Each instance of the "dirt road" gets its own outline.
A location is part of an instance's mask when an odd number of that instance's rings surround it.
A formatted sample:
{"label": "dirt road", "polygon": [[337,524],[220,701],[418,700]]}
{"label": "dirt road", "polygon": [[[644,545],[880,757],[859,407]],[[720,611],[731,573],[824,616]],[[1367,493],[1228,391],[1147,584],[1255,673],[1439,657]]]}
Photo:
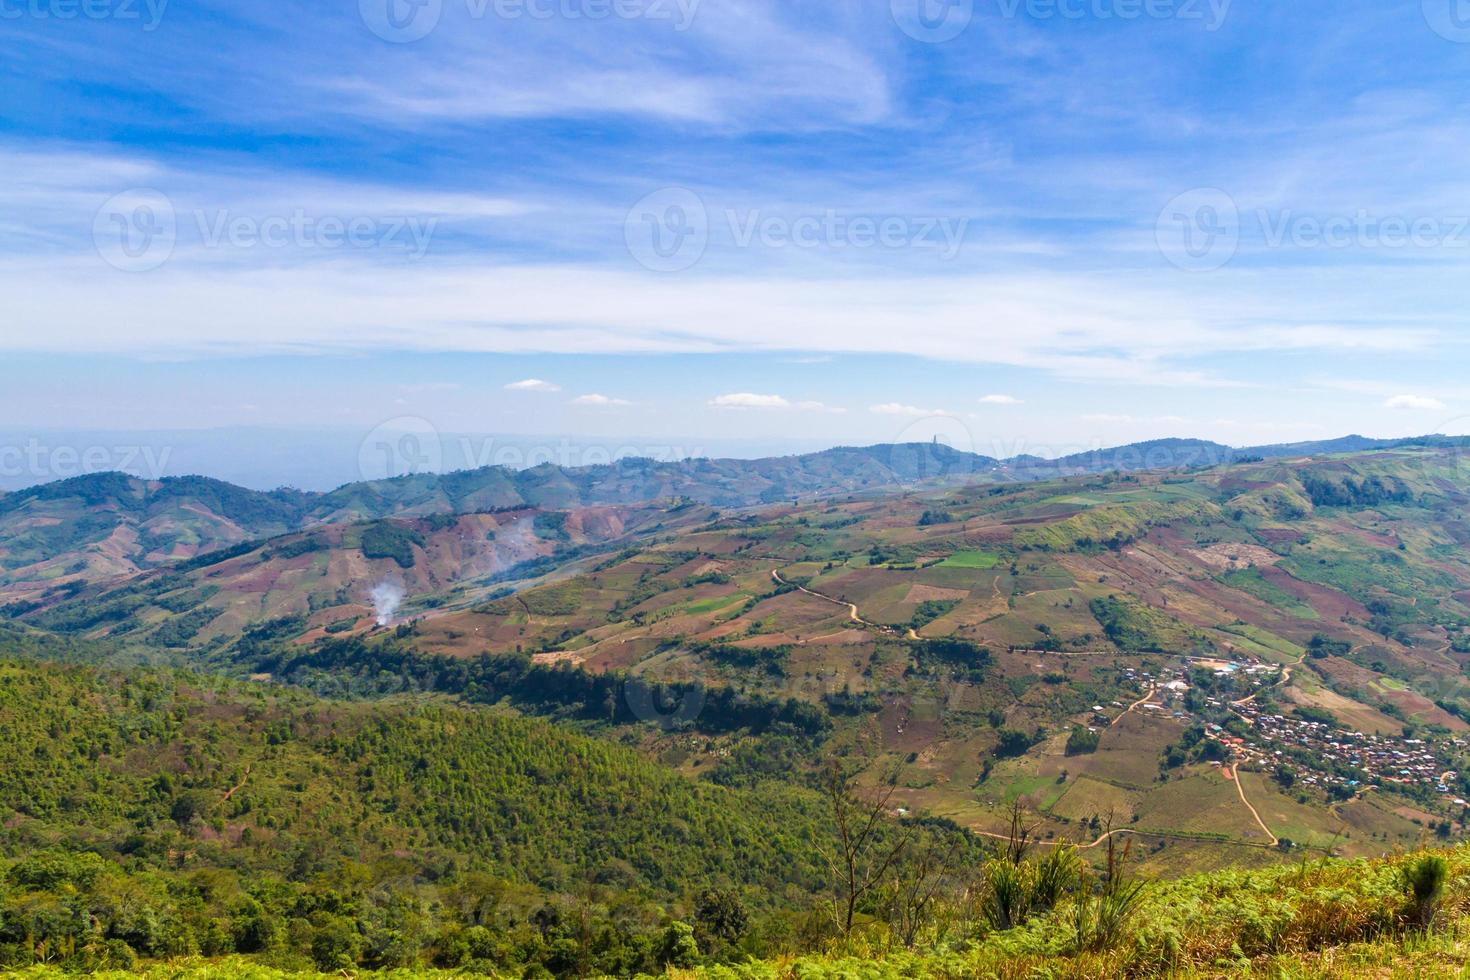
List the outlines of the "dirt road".
{"label": "dirt road", "polygon": [[1238,767],[1233,764],[1229,767],[1228,777],[1235,783],[1240,800],[1250,812],[1258,826],[1269,838],[1272,846],[1278,845],[1279,841],[1262,819],[1259,813],[1246,797],[1242,783],[1239,777]]}
{"label": "dirt road", "polygon": [[1109,728],[1116,726],[1122,719],[1137,708],[1151,700],[1158,689],[1155,687],[1150,687],[1143,698],[1131,704],[1110,723]]}
{"label": "dirt road", "polygon": [[773,569],[771,574],[774,581],[782,585],[793,587],[798,591],[821,600],[846,607],[849,611],[849,617],[852,622],[891,635],[898,635],[897,631],[893,628],[866,620],[862,617],[856,604],[812,590],[784,579],[777,570]]}

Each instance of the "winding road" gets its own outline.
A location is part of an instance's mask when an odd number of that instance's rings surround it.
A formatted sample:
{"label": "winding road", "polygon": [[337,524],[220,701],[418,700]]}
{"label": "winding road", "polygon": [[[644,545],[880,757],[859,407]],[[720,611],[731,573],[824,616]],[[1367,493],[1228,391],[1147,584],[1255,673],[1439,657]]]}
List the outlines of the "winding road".
{"label": "winding road", "polygon": [[[846,607],[849,611],[849,617],[851,621],[865,627],[877,630],[889,635],[898,635],[897,631],[890,627],[868,621],[862,617],[856,604],[812,590],[782,578],[778,570],[773,569],[771,573],[773,580],[781,585],[795,588],[798,591],[821,600]],[[916,634],[909,638],[918,638]]]}
{"label": "winding road", "polygon": [[1137,701],[1131,704],[1109,724],[1109,728],[1116,726],[1122,719],[1137,708],[1150,701],[1157,691],[1157,687],[1150,687],[1143,697]]}
{"label": "winding road", "polygon": [[[1250,719],[1237,709],[1255,700],[1260,694],[1290,684],[1292,667],[1300,666],[1305,661],[1305,653],[1297,661],[1283,665],[1281,676],[1275,683],[1259,689],[1247,697],[1229,703],[1230,709],[1249,724]],[[1228,768],[1228,774],[1236,786],[1240,800],[1250,812],[1256,823],[1271,840],[1273,846],[1279,845],[1279,840],[1266,824],[1255,807],[1247,798],[1239,774],[1238,764],[1232,763]]]}

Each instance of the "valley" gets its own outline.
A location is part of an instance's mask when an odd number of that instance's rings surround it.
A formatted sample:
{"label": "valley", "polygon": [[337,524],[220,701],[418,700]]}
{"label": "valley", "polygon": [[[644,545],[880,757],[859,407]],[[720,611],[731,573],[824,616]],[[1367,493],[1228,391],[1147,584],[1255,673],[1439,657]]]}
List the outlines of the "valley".
{"label": "valley", "polygon": [[[93,581],[84,573],[53,584],[13,576],[3,609],[18,625],[136,648],[181,663],[219,663],[260,678],[285,657],[265,649],[355,645],[361,658],[390,643],[423,658],[527,658],[532,665],[808,705],[830,721],[820,752],[858,752],[870,777],[900,765],[902,805],[992,835],[1014,802],[1036,812],[1045,839],[1085,841],[1108,815],[1148,839],[1152,867],[1176,869],[1265,862],[1292,845],[1366,855],[1463,830],[1470,785],[1460,780],[1470,706],[1465,649],[1470,650],[1467,478],[1458,449],[1428,445],[1319,457],[949,486],[950,472],[922,485],[854,492],[849,484],[822,487],[813,501],[722,508],[682,496],[557,510],[515,504],[465,513],[485,497],[443,498],[395,487],[408,512],[361,522],[362,508],[317,505],[322,524]],[[735,753],[758,752],[761,736],[729,731],[703,741],[658,728],[636,736],[647,753],[695,776]],[[915,459],[934,447],[878,448],[860,458]],[[402,602],[383,616],[368,593],[387,582]],[[818,764],[816,746],[784,776],[800,780]],[[1382,738],[1415,746],[1409,755],[1384,754]],[[70,552],[48,556],[37,568],[78,561]],[[362,501],[366,493],[345,487],[337,497]]]}
{"label": "valley", "polygon": [[[1020,478],[909,469],[879,486],[811,482],[808,494],[761,501],[766,487],[620,501],[590,502],[585,491],[530,501],[426,489],[485,483],[491,473],[416,480],[281,509],[214,487],[212,506],[179,497],[186,487],[103,478],[0,499],[7,576],[0,588],[0,706],[12,704],[0,848],[18,859],[47,847],[100,856],[84,888],[143,888],[159,915],[180,917],[195,947],[248,952],[254,911],[201,883],[226,868],[248,877],[260,912],[294,935],[281,962],[393,965],[394,929],[377,903],[382,889],[430,905],[472,887],[501,911],[415,919],[400,962],[538,964],[557,973],[634,972],[667,964],[670,917],[712,915],[708,902],[737,904],[749,918],[742,940],[752,951],[807,950],[831,935],[833,800],[880,801],[874,825],[917,880],[940,852],[946,890],[1015,848],[1104,871],[1125,847],[1133,873],[1160,881],[1389,855],[1464,838],[1470,808],[1470,459],[1433,440],[1362,451]],[[318,949],[348,921],[318,909],[323,887],[356,896],[347,959]],[[536,918],[574,911],[605,931],[599,947]],[[516,948],[456,952],[480,921]],[[916,459],[933,446],[853,450],[842,459]],[[113,546],[168,527],[171,549]],[[900,907],[888,892],[853,913],[878,918]],[[735,942],[704,931],[700,947],[737,957]],[[130,955],[165,956],[163,939],[127,943]],[[166,889],[138,883],[167,869]],[[18,901],[51,901],[26,884]]]}

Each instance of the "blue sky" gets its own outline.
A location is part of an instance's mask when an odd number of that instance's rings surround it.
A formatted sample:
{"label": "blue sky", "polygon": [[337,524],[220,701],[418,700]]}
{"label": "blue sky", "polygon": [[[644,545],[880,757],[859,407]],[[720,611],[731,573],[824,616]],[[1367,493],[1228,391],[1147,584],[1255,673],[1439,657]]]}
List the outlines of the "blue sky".
{"label": "blue sky", "polygon": [[256,4],[186,0],[0,0],[0,348],[10,369],[0,400],[6,429],[146,429],[250,425],[369,430],[398,418],[423,419],[439,429],[779,446],[876,441],[939,432],[987,451],[1063,448],[1179,434],[1244,444],[1366,433],[1464,432],[1469,242],[1470,12],[1457,0],[1274,3],[1218,0],[780,0],[376,0]]}

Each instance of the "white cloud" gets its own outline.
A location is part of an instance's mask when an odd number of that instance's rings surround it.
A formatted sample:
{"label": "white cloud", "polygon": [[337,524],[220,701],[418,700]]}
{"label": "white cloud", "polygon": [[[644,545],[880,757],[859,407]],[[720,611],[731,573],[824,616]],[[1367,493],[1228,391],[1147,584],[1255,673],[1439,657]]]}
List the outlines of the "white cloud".
{"label": "white cloud", "polygon": [[1445,404],[1436,398],[1418,395],[1403,394],[1388,398],[1383,404],[1385,408],[1392,410],[1442,410],[1446,408]]}
{"label": "white cloud", "polygon": [[[534,353],[771,352],[807,359],[813,351],[902,355],[1035,368],[1062,378],[1169,387],[1253,386],[1255,377],[1225,378],[1208,366],[1217,355],[1294,351],[1337,353],[1444,350],[1443,329],[1463,288],[1457,270],[1428,267],[1408,286],[1350,270],[1223,271],[1210,277],[1168,278],[1125,270],[960,269],[941,275],[906,267],[859,277],[843,273],[838,264],[815,263],[799,268],[709,264],[682,276],[654,279],[620,264],[581,264],[552,257],[510,262],[485,234],[515,234],[531,216],[568,213],[567,227],[596,227],[608,217],[578,201],[489,198],[319,180],[272,181],[264,172],[198,171],[127,157],[62,152],[43,155],[0,150],[0,169],[23,177],[0,190],[0,295],[7,296],[7,330],[0,330],[0,352],[125,352],[138,355],[239,355],[374,350]],[[426,250],[299,248],[268,250],[208,246],[198,233],[198,215],[288,216],[304,201],[309,214],[419,216]],[[165,264],[146,274],[121,273],[104,264],[90,235],[98,205],[119,187],[165,186],[177,213],[178,243]],[[466,233],[430,239],[428,224],[441,219]],[[561,230],[558,242],[585,247],[601,240]],[[625,213],[614,208],[615,235],[622,238]],[[815,402],[786,406],[809,411],[835,411]],[[203,306],[214,312],[205,323],[194,312]],[[992,394],[982,404],[1011,404]]]}
{"label": "white cloud", "polygon": [[950,414],[942,409],[929,409],[898,403],[886,403],[872,406],[869,410],[875,414],[896,416],[917,417],[943,415]]}
{"label": "white cloud", "polygon": [[713,407],[734,408],[789,409],[793,407],[792,403],[780,395],[748,393],[734,393],[717,396],[708,403]]}
{"label": "white cloud", "polygon": [[[92,254],[11,256],[0,267],[0,288],[13,329],[0,331],[0,351],[176,353],[250,353],[352,349],[582,353],[706,352],[728,350],[782,352],[819,343],[841,352],[884,353],[1040,368],[1059,376],[1174,387],[1221,382],[1176,360],[1234,351],[1337,349],[1349,344],[1385,350],[1429,344],[1425,331],[1367,326],[1331,338],[1312,330],[1298,342],[1290,330],[1199,320],[1203,305],[1116,278],[1110,283],[1045,275],[806,279],[765,276],[686,276],[655,280],[621,270],[567,265],[508,265],[482,258],[391,264],[369,255],[336,254],[288,265],[223,263],[180,249],[163,268],[141,275],[114,272]],[[202,304],[216,312],[205,323],[192,313]],[[921,316],[911,305],[914,294],[927,297]]]}
{"label": "white cloud", "polygon": [[542,379],[530,378],[505,385],[505,390],[516,391],[557,392],[561,390],[560,386]]}
{"label": "white cloud", "polygon": [[1002,394],[990,394],[982,397],[978,400],[981,404],[992,405],[1001,405],[1006,406],[1022,404],[1022,401],[1010,395]]}
{"label": "white cloud", "polygon": [[833,407],[817,401],[805,401],[793,402],[783,396],[774,394],[733,393],[718,396],[710,400],[708,404],[713,407],[745,409],[793,410],[800,411],[840,413],[845,409]]}
{"label": "white cloud", "polygon": [[430,57],[406,58],[391,45],[375,45],[338,64],[305,92],[321,110],[395,121],[403,125],[444,120],[627,115],[727,127],[753,125],[766,129],[824,127],[883,119],[892,109],[889,78],[865,34],[855,30],[846,12],[812,22],[815,7],[798,14],[786,4],[761,1],[712,4],[683,0],[660,6],[659,16],[561,20],[552,31],[535,16],[479,18],[460,4],[446,4]]}
{"label": "white cloud", "polygon": [[612,397],[597,393],[591,393],[576,397],[572,401],[573,405],[583,406],[606,407],[627,406],[632,403],[623,399]]}

